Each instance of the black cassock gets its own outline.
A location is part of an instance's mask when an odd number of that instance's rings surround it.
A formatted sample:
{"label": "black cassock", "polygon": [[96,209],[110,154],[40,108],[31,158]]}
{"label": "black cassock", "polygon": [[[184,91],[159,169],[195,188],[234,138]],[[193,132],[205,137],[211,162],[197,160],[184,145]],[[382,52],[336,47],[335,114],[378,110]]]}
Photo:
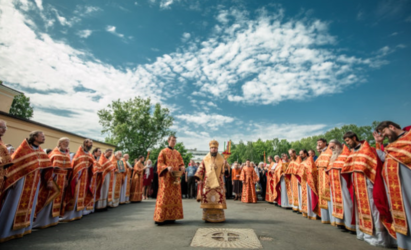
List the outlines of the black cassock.
{"label": "black cassock", "polygon": [[152,184],[151,185],[152,192],[151,197],[155,199],[156,199],[158,191],[159,183],[158,179],[157,166],[157,161],[156,161],[153,168],[154,175]]}
{"label": "black cassock", "polygon": [[233,188],[231,176],[231,171],[225,170],[224,179],[225,177],[225,183],[226,195],[226,199],[231,199],[233,198],[232,194],[233,192]]}

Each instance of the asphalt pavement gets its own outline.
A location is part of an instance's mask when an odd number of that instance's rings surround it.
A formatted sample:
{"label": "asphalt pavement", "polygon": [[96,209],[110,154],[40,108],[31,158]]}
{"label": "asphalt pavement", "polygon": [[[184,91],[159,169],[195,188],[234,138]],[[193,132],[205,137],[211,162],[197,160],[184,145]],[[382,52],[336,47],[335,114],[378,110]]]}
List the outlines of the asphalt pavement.
{"label": "asphalt pavement", "polygon": [[264,249],[316,250],[379,249],[355,238],[357,237],[349,233],[345,233],[333,226],[323,224],[319,221],[312,221],[292,212],[261,201],[256,204],[245,204],[238,201],[229,200],[227,204],[228,208],[225,212],[227,222],[221,223],[205,223],[202,219],[202,211],[199,204],[194,200],[183,199],[184,219],[178,221],[174,224],[158,226],[153,223],[153,214],[156,200],[150,200],[125,205],[88,215],[77,221],[66,223],[61,223],[51,228],[36,230],[20,239],[16,239],[0,244],[0,250],[42,249],[67,250],[138,249],[157,249],[161,250],[178,249],[211,249],[209,248],[190,247],[191,242],[198,228],[236,228],[253,229],[257,236],[267,240],[260,241]]}

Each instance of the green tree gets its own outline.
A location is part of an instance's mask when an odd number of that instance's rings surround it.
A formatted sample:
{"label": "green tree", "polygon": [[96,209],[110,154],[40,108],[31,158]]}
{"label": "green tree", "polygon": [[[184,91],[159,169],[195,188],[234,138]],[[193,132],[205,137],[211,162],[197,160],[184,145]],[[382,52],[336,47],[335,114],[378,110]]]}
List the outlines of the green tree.
{"label": "green tree", "polygon": [[135,159],[140,155],[146,155],[148,150],[160,142],[160,140],[171,133],[169,129],[173,123],[173,117],[170,116],[170,111],[166,108],[162,108],[160,104],[155,104],[153,109],[150,98],[146,99],[138,97],[125,101],[113,101],[107,108],[98,111],[99,121],[103,128],[102,134],[108,134],[104,141],[116,145],[116,150],[121,150],[129,154],[131,159]]}
{"label": "green tree", "polygon": [[[193,156],[192,153],[189,153],[182,142],[180,142],[176,144],[174,148],[180,153],[184,161],[186,167],[188,165],[190,161]],[[149,158],[153,163],[158,160],[158,156],[161,150],[169,146],[167,141],[163,141],[159,146],[160,147],[156,147],[151,150]]]}
{"label": "green tree", "polygon": [[21,94],[14,97],[9,113],[16,116],[27,119],[29,119],[33,117],[33,108],[30,103],[30,98],[25,96],[24,94]]}

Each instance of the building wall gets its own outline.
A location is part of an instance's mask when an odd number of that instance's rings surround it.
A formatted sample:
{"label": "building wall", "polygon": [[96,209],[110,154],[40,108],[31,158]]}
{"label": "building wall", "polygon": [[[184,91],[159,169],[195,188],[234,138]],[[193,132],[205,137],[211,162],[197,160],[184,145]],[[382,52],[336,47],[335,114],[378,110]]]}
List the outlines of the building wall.
{"label": "building wall", "polygon": [[[86,138],[78,135],[75,135],[43,126],[40,124],[34,124],[30,122],[17,119],[6,115],[0,114],[0,119],[6,121],[7,125],[7,130],[5,134],[2,139],[5,144],[12,144],[16,148],[22,143],[25,138],[27,138],[30,132],[35,130],[39,130],[44,132],[46,137],[45,143],[40,146],[44,149],[50,148],[51,150],[57,146],[57,141],[62,137],[66,137],[70,138],[70,152],[76,152],[80,146]],[[94,141],[93,144],[93,148],[97,147],[101,148],[103,152],[109,148],[115,150],[115,146],[112,145]]]}
{"label": "building wall", "polygon": [[0,84],[0,111],[2,111],[8,113],[12,104],[14,97],[14,96],[18,94],[19,92],[13,90]]}

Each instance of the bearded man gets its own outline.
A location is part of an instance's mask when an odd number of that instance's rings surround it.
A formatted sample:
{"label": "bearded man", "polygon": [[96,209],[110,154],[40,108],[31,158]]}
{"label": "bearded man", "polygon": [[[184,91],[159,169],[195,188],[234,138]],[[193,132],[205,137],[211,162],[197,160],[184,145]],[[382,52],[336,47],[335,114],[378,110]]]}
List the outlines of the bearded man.
{"label": "bearded man", "polygon": [[[346,175],[345,178],[351,178],[352,188],[355,190],[354,195],[357,239],[363,240],[368,243],[375,246],[391,247],[393,244],[393,240],[388,232],[395,234],[392,230],[391,225],[385,224],[386,221],[381,216],[385,209],[379,209],[381,205],[385,206],[386,198],[385,189],[383,185],[374,185],[380,183],[375,181],[381,178],[382,163],[377,154],[376,150],[369,145],[367,141],[360,141],[355,133],[351,132],[347,132],[343,137],[346,143],[351,148],[351,153],[348,157],[341,173]],[[374,192],[374,188],[377,188],[378,192]],[[389,212],[383,216],[389,216]]]}
{"label": "bearded man", "polygon": [[[391,213],[393,221],[392,226],[396,236],[398,245],[398,249],[411,249],[411,238],[409,226],[411,225],[411,190],[410,186],[411,180],[411,132],[407,132],[401,129],[399,125],[391,121],[383,121],[377,127],[373,135],[377,144],[377,152],[380,158],[384,163],[382,171],[383,180],[387,188],[388,198]],[[389,144],[385,147],[385,151],[381,150],[384,138],[388,138]]]}
{"label": "bearded man", "polygon": [[[57,146],[49,155],[53,167],[52,178],[57,185],[60,192],[58,193],[53,191],[43,186],[41,186],[39,193],[36,209],[36,215],[34,223],[33,228],[46,228],[58,224],[61,208],[63,201],[64,197],[65,189],[68,185],[67,177],[71,169],[71,163],[68,149],[70,140],[66,137],[64,137],[59,139]],[[46,172],[44,175],[51,174]],[[38,209],[43,208],[40,210]]]}
{"label": "bearded man", "polygon": [[203,220],[207,222],[225,222],[224,209],[227,209],[224,185],[224,173],[226,168],[230,168],[223,156],[217,152],[219,144],[216,140],[212,140],[209,144],[210,152],[206,155],[195,174],[195,178],[200,181],[199,185],[202,186],[201,195],[201,199],[196,200],[201,203],[201,207],[203,210]]}
{"label": "bearded man", "polygon": [[352,223],[353,209],[353,202],[351,198],[350,192],[347,185],[347,180],[341,176],[341,170],[343,167],[346,160],[350,153],[350,151],[346,145],[342,145],[339,141],[334,139],[330,141],[329,147],[332,151],[332,155],[330,159],[330,162],[325,172],[329,175],[332,209],[332,215],[338,228],[352,232],[356,232],[355,224]]}
{"label": "bearded man", "polygon": [[4,199],[0,213],[0,243],[11,239],[23,237],[25,235],[31,233],[38,195],[41,183],[42,182],[51,189],[53,188],[51,176],[42,176],[41,172],[48,169],[52,169],[52,165],[46,153],[41,149],[40,145],[44,143],[45,139],[45,134],[41,131],[34,131],[30,133],[29,138],[25,139],[17,149],[12,157],[13,164],[8,170],[2,192]]}

